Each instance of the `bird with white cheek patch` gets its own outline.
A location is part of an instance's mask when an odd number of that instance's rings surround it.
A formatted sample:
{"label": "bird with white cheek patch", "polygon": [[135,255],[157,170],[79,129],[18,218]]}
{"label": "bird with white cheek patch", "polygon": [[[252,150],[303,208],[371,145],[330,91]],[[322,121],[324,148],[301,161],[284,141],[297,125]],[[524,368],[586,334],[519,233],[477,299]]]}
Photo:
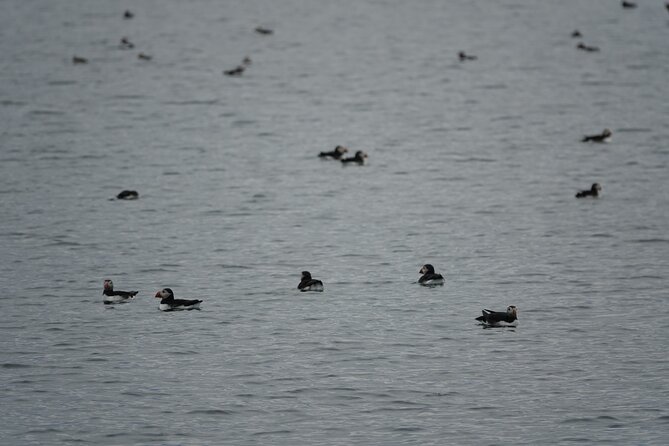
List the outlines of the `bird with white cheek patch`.
{"label": "bird with white cheek patch", "polygon": [[162,311],[188,310],[199,309],[199,304],[204,301],[197,299],[175,299],[173,291],[169,288],[165,288],[155,294],[155,298],[161,298],[159,309]]}

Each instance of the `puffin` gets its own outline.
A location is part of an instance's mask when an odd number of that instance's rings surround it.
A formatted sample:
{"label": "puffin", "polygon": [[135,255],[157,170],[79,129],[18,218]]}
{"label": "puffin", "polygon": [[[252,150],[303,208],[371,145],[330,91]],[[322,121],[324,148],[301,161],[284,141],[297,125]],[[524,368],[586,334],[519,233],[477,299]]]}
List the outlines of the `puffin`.
{"label": "puffin", "polygon": [[301,280],[297,287],[301,292],[311,291],[315,291],[322,292],[324,289],[323,282],[317,279],[313,279],[309,271],[302,271]]}
{"label": "puffin", "polygon": [[113,282],[109,279],[105,279],[103,285],[103,303],[106,304],[122,303],[127,302],[135,297],[138,293],[138,291],[115,291],[113,288]]}
{"label": "puffin", "polygon": [[624,9],[632,9],[637,7],[637,4],[632,2],[625,1],[623,0],[621,4]]}
{"label": "puffin", "polygon": [[581,38],[582,36],[581,32],[578,30],[574,30],[571,35],[572,38]]}
{"label": "puffin", "polygon": [[125,10],[124,15],[123,13],[123,18],[126,19],[132,19],[134,17],[134,13],[133,13],[129,10]]}
{"label": "puffin", "polygon": [[195,309],[199,309],[199,304],[204,301],[196,299],[175,299],[173,292],[170,288],[164,288],[164,289],[156,293],[155,298],[161,298],[159,309],[162,311],[189,310]]}
{"label": "puffin", "polygon": [[119,45],[120,49],[133,49],[135,45],[131,42],[129,40],[127,37],[122,37]]}
{"label": "puffin", "polygon": [[364,165],[365,161],[368,156],[365,152],[361,151],[357,151],[354,157],[350,157],[342,159],[341,160],[344,166],[350,163],[355,163],[359,165]]}
{"label": "puffin", "polygon": [[577,49],[582,50],[588,52],[598,52],[599,50],[599,48],[595,46],[588,46],[581,42],[579,42],[576,47]]}
{"label": "puffin", "polygon": [[496,312],[486,309],[482,310],[482,315],[476,318],[476,320],[487,326],[516,326],[518,322],[517,313],[517,308],[512,305],[507,307],[506,312]]}
{"label": "puffin", "polygon": [[74,55],[72,59],[73,64],[87,64],[89,59],[82,57]]}
{"label": "puffin", "polygon": [[142,52],[140,52],[137,57],[139,58],[137,59],[148,61],[152,60],[152,56],[144,53]]}
{"label": "puffin", "polygon": [[269,35],[273,34],[274,31],[272,29],[261,27],[263,26],[259,26],[255,28],[255,32],[264,35]]}
{"label": "puffin", "polygon": [[340,145],[337,145],[334,149],[333,151],[327,152],[320,152],[319,157],[322,158],[333,158],[337,160],[340,160],[344,154],[348,152],[348,148],[345,147]]}
{"label": "puffin", "polygon": [[611,139],[613,133],[607,128],[602,131],[602,134],[592,135],[587,135],[583,137],[581,141],[585,142],[608,143]]}
{"label": "puffin", "polygon": [[598,198],[599,194],[599,193],[602,189],[599,183],[593,183],[590,190],[584,190],[579,192],[574,196],[577,198],[584,198],[589,197]]}
{"label": "puffin", "polygon": [[116,197],[117,199],[122,200],[134,200],[139,198],[139,195],[137,191],[133,190],[123,190],[123,191],[119,193]]}
{"label": "puffin", "polygon": [[477,59],[477,56],[469,55],[467,55],[464,51],[460,51],[458,54],[459,58],[460,61],[475,60]]}
{"label": "puffin", "polygon": [[435,273],[434,267],[430,264],[426,264],[421,267],[419,273],[423,275],[419,278],[418,283],[424,286],[433,286],[444,285],[444,279],[442,275]]}
{"label": "puffin", "polygon": [[223,75],[224,74],[228,76],[241,76],[245,70],[245,66],[239,65],[233,69],[223,71]]}

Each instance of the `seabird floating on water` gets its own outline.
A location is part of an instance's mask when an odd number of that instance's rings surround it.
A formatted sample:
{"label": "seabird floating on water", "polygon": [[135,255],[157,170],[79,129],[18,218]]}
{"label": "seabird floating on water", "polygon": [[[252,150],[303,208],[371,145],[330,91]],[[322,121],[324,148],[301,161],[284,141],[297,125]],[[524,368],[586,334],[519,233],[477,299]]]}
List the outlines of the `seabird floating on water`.
{"label": "seabird floating on water", "polygon": [[482,315],[476,318],[476,320],[482,322],[482,324],[489,326],[513,326],[517,325],[517,308],[512,305],[507,308],[506,312],[496,312],[486,309],[482,310]]}
{"label": "seabird floating on water", "polygon": [[418,273],[423,274],[418,281],[421,285],[428,286],[444,285],[444,279],[442,275],[435,273],[434,265],[428,264],[424,264]]}
{"label": "seabird floating on water", "polygon": [[606,143],[610,141],[612,137],[612,132],[608,129],[604,129],[601,134],[591,135],[587,135],[583,137],[582,142],[587,142]]}
{"label": "seabird floating on water", "polygon": [[300,291],[304,292],[309,291],[317,291],[322,292],[324,289],[323,282],[317,279],[313,279],[309,271],[302,271],[301,276],[301,280],[297,287]]}
{"label": "seabird floating on water", "polygon": [[599,194],[599,193],[602,189],[599,183],[593,183],[590,190],[584,190],[579,192],[574,196],[577,198],[584,198],[589,197],[598,198]]}

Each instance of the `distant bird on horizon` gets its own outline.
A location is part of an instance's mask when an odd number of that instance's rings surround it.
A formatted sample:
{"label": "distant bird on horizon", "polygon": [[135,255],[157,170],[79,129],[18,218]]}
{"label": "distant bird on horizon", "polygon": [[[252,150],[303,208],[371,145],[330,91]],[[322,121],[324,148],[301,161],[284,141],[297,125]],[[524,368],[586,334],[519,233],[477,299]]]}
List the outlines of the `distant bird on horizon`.
{"label": "distant bird on horizon", "polygon": [[459,60],[462,61],[473,60],[477,60],[477,56],[471,55],[467,55],[464,51],[460,51],[458,54]]}
{"label": "distant bird on horizon", "polygon": [[611,140],[612,136],[612,132],[606,127],[601,134],[591,135],[587,135],[583,137],[581,141],[584,142],[607,143]]}
{"label": "distant bird on horizon", "polygon": [[133,49],[135,45],[126,37],[122,37],[120,41],[119,47],[122,49],[126,50],[127,49]]}
{"label": "distant bird on horizon", "polygon": [[578,30],[574,30],[571,35],[572,38],[581,38],[582,36],[581,32]]}
{"label": "distant bird on horizon", "polygon": [[134,13],[133,13],[129,10],[125,10],[124,15],[123,13],[123,18],[126,19],[132,19],[134,17]]}
{"label": "distant bird on horizon", "polygon": [[259,26],[255,28],[255,32],[264,35],[269,35],[273,34],[274,31],[272,29],[261,27],[263,26]]}
{"label": "distant bird on horizon", "polygon": [[621,4],[624,9],[632,9],[637,7],[637,4],[632,2],[625,1],[623,0]]}
{"label": "distant bird on horizon", "polygon": [[73,64],[86,64],[88,63],[88,59],[83,57],[80,57],[75,55],[72,59]]}
{"label": "distant bird on horizon", "polygon": [[579,42],[576,47],[577,49],[588,52],[596,52],[600,51],[599,47],[594,46],[590,46],[586,45],[582,42]]}
{"label": "distant bird on horizon", "polygon": [[364,151],[357,151],[354,157],[350,157],[342,159],[341,160],[344,166],[350,163],[355,163],[360,165],[364,165],[368,156]]}
{"label": "distant bird on horizon", "polygon": [[584,190],[579,192],[574,196],[577,198],[583,198],[590,197],[597,198],[599,197],[599,193],[602,189],[599,183],[593,183],[590,190]]}
{"label": "distant bird on horizon", "polygon": [[334,149],[333,151],[327,152],[320,152],[319,157],[324,158],[333,158],[337,160],[340,160],[344,154],[348,152],[348,148],[345,147],[340,145],[337,145]]}
{"label": "distant bird on horizon", "polygon": [[152,60],[152,56],[144,53],[142,52],[140,52],[137,57],[139,58],[137,59],[148,61]]}
{"label": "distant bird on horizon", "polygon": [[137,191],[133,190],[124,190],[118,194],[116,198],[120,200],[134,200],[139,198],[139,195]]}

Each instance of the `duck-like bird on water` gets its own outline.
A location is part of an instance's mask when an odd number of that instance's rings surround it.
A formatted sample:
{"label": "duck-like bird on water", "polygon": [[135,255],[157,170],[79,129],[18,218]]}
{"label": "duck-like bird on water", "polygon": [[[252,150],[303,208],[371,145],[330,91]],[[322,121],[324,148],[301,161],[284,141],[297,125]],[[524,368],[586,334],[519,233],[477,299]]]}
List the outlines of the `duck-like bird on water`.
{"label": "duck-like bird on water", "polygon": [[106,304],[122,303],[127,302],[134,298],[138,293],[138,291],[115,291],[114,289],[112,280],[106,278],[103,285],[103,303]]}
{"label": "duck-like bird on water", "polygon": [[505,312],[496,312],[486,309],[482,310],[482,315],[476,318],[476,320],[487,326],[499,327],[500,326],[516,326],[518,322],[516,306],[510,305]]}
{"label": "duck-like bird on water", "polygon": [[161,298],[159,309],[162,311],[189,310],[195,309],[199,309],[199,304],[204,301],[197,299],[175,299],[173,291],[169,288],[164,288],[164,289],[156,293],[155,298]]}
{"label": "duck-like bird on water", "polygon": [[300,291],[304,292],[309,291],[316,291],[321,292],[325,289],[323,283],[321,280],[313,279],[309,271],[302,271],[301,280],[297,287]]}
{"label": "duck-like bird on water", "polygon": [[435,286],[444,284],[444,279],[442,275],[435,273],[434,267],[430,264],[424,264],[418,273],[422,274],[422,275],[417,282],[424,286]]}

